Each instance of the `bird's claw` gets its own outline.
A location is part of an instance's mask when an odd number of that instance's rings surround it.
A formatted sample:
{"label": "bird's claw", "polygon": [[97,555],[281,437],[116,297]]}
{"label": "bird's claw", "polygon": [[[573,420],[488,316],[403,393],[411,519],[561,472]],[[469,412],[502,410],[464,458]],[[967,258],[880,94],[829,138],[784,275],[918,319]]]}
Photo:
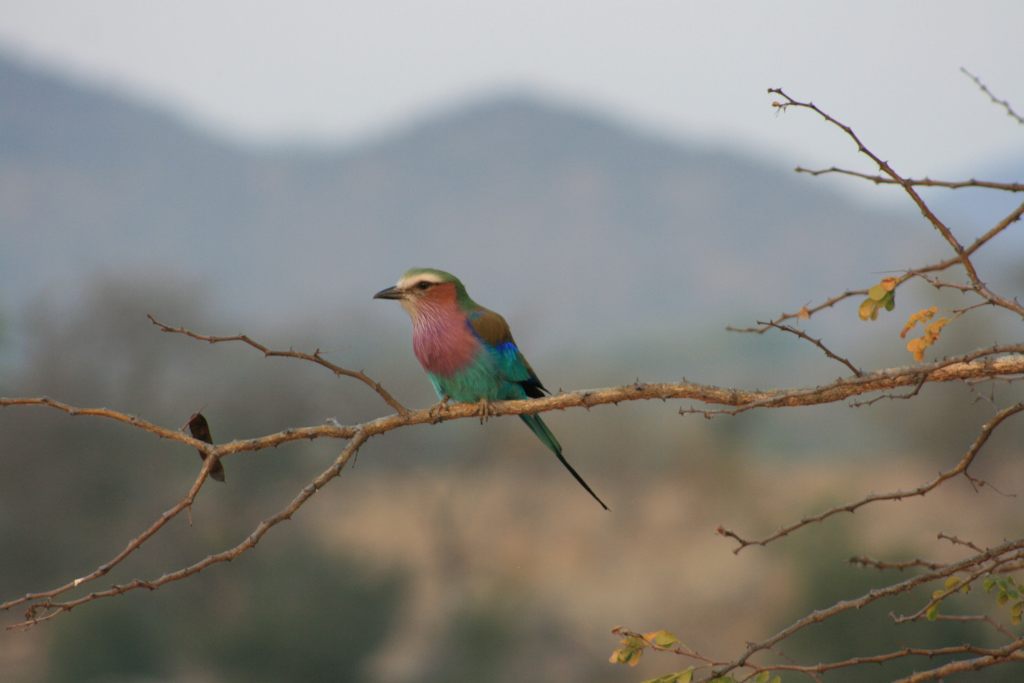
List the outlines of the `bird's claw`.
{"label": "bird's claw", "polygon": [[483,398],[479,401],[480,409],[480,423],[482,424],[490,418],[491,414],[491,407],[490,402],[487,398]]}
{"label": "bird's claw", "polygon": [[442,411],[446,414],[450,413],[448,406],[448,404],[450,397],[446,395],[442,399],[441,401],[433,406],[429,410],[429,414],[433,423],[436,424],[442,422]]}

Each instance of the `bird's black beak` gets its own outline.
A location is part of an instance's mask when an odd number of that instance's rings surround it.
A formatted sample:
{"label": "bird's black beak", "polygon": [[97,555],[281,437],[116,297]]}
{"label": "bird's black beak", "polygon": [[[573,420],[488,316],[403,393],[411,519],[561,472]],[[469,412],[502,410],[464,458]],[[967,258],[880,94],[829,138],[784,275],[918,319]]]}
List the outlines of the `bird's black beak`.
{"label": "bird's black beak", "polygon": [[404,298],[404,292],[400,289],[396,287],[390,287],[380,291],[373,296],[374,299],[389,299],[400,300]]}

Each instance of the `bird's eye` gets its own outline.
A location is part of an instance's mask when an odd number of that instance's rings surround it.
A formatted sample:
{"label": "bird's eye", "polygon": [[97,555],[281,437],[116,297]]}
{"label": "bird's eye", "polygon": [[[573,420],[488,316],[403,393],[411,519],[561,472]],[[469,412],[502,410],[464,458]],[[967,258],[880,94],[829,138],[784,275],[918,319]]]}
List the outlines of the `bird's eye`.
{"label": "bird's eye", "polygon": [[429,288],[432,284],[432,283],[426,281],[422,281],[416,285],[418,289],[423,290],[425,290]]}

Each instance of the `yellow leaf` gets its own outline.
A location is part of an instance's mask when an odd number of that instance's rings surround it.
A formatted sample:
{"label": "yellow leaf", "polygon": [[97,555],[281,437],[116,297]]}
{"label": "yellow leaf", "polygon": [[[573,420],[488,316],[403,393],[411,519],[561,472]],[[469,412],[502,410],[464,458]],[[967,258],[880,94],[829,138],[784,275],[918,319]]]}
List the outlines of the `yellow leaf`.
{"label": "yellow leaf", "polygon": [[876,303],[871,299],[869,298],[864,300],[860,306],[858,312],[860,318],[866,321],[876,309]]}
{"label": "yellow leaf", "polygon": [[880,287],[885,291],[890,292],[894,290],[898,282],[898,278],[894,277],[887,277],[882,279],[880,283]]}
{"label": "yellow leaf", "polygon": [[887,291],[880,285],[874,285],[868,290],[868,294],[871,299],[877,302],[885,298]]}

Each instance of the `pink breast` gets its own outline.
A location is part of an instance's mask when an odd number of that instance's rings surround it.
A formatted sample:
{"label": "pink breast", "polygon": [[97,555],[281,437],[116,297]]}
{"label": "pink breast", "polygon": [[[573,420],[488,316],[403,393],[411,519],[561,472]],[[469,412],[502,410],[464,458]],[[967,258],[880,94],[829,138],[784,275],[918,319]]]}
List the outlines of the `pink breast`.
{"label": "pink breast", "polygon": [[435,310],[427,312],[414,321],[414,351],[417,358],[426,371],[444,377],[449,377],[472,363],[479,350],[480,343],[471,330],[463,315],[451,311]]}

